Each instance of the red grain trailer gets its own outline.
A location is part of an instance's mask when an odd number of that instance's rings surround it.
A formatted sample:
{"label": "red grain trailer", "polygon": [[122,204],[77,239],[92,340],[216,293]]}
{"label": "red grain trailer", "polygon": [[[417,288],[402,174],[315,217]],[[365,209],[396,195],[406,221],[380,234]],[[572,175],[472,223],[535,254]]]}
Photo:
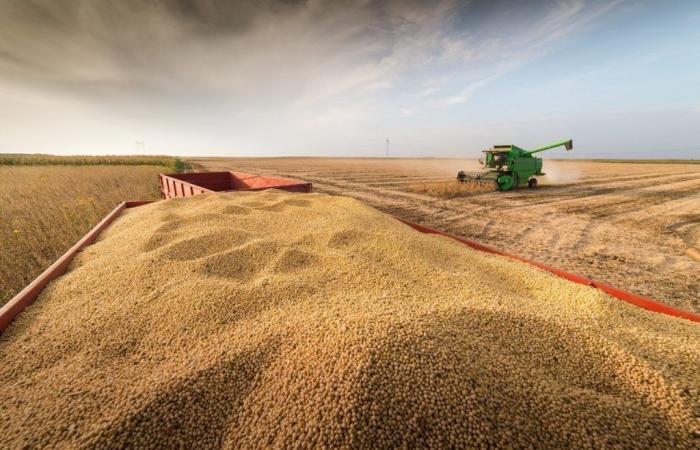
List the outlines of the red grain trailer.
{"label": "red grain trailer", "polygon": [[296,179],[257,175],[243,172],[227,171],[216,172],[182,173],[160,174],[159,179],[162,199],[167,199],[177,197],[187,197],[207,192],[254,191],[258,191],[272,188],[292,192],[311,192],[313,184]]}

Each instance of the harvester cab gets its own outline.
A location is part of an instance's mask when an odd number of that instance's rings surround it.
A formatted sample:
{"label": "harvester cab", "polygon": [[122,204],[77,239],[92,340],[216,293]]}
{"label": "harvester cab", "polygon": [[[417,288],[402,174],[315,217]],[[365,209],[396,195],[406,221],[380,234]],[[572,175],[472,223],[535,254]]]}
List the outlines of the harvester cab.
{"label": "harvester cab", "polygon": [[493,184],[496,190],[507,191],[518,187],[523,183],[527,183],[528,187],[533,188],[537,186],[537,176],[545,175],[542,171],[542,159],[534,156],[533,154],[557,147],[564,146],[567,151],[573,148],[572,139],[529,150],[525,150],[514,145],[497,145],[484,151],[485,155],[484,159],[479,161],[483,164],[484,171],[474,173],[459,171],[456,178],[461,182],[473,181]]}

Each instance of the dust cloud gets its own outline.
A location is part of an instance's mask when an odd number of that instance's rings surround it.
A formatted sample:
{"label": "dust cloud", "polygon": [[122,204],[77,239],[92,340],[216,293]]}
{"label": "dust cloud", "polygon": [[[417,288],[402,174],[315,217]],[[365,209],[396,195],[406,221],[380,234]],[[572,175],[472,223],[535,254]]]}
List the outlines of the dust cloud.
{"label": "dust cloud", "polygon": [[567,162],[546,160],[544,161],[542,171],[546,174],[544,177],[540,177],[540,181],[548,185],[558,185],[571,184],[577,182],[580,178],[581,175],[579,171],[575,169],[575,165]]}

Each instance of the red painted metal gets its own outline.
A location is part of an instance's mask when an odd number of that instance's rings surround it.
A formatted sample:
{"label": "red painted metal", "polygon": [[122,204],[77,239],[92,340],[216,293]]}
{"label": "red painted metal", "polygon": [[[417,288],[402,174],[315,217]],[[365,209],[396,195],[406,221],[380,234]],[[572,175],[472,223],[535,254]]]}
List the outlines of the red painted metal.
{"label": "red painted metal", "polygon": [[[422,233],[446,236],[479,251],[506,257],[536,266],[557,276],[579,284],[593,287],[601,290],[613,297],[650,311],[680,318],[695,322],[700,322],[700,315],[691,312],[678,309],[646,297],[641,296],[580,276],[534,261],[473,241],[459,237],[396,217],[401,222]],[[86,247],[95,241],[99,234],[105,229],[126,209],[151,203],[154,201],[128,201],[120,204],[89,232],[37,278],[0,309],[0,334],[8,326],[13,319],[37,298],[45,286],[65,272],[76,255]],[[162,186],[166,185],[171,189],[175,185],[165,177],[160,180]]]}
{"label": "red painted metal", "polygon": [[457,240],[461,243],[477,250],[506,257],[532,265],[547,271],[557,276],[579,284],[593,287],[601,290],[613,297],[649,311],[668,315],[681,318],[695,322],[700,322],[700,315],[687,311],[678,309],[652,299],[625,291],[594,280],[551,267],[547,265],[485,245],[480,243],[459,237],[396,217],[400,221],[422,233],[441,235]]}
{"label": "red painted metal", "polygon": [[5,330],[15,317],[19,314],[37,298],[46,285],[63,274],[68,268],[75,257],[79,253],[86,247],[94,242],[100,233],[105,229],[122,213],[124,209],[140,206],[153,201],[128,201],[121,203],[106,216],[82,238],[48,268],[7,303],[0,308],[0,333]]}
{"label": "red painted metal", "polygon": [[187,197],[207,192],[248,191],[256,191],[273,188],[293,192],[311,192],[313,184],[295,179],[256,175],[243,172],[225,171],[223,172],[204,172],[169,174],[163,174],[159,176],[162,198]]}

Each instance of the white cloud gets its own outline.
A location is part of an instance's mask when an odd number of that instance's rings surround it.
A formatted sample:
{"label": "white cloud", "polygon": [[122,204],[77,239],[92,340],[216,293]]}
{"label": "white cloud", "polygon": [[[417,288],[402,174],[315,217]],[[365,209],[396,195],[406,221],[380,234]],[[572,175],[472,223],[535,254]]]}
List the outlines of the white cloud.
{"label": "white cloud", "polygon": [[454,105],[468,101],[475,92],[492,82],[534,61],[560,46],[566,38],[573,35],[592,23],[598,18],[618,5],[623,0],[616,0],[589,5],[585,0],[561,0],[553,3],[553,7],[540,17],[530,17],[526,26],[508,27],[495,31],[499,33],[508,32],[507,39],[499,39],[497,35],[483,39],[480,43],[480,51],[475,53],[473,49],[465,54],[465,61],[473,59],[475,64],[465,67],[462,83],[464,87],[444,99],[444,105]]}
{"label": "white cloud", "polygon": [[6,117],[27,116],[11,119],[25,128],[35,109],[43,117],[72,108],[55,108],[55,104],[79,104],[83,115],[94,117],[91,145],[100,143],[99,121],[119,123],[126,143],[134,141],[134,134],[148,134],[165,143],[189,136],[207,142],[283,147],[286,136],[305,129],[307,141],[322,140],[344,131],[354,135],[361,128],[373,130],[375,121],[388,114],[410,119],[422,110],[462,104],[490,83],[540,57],[615,6],[617,2],[554,1],[537,3],[537,8],[517,3],[499,12],[497,4],[444,0],[436,2],[402,1],[329,2],[317,0],[297,4],[273,1],[223,4],[198,1],[195,9],[174,0],[134,3],[75,0],[0,2],[0,91],[9,101],[0,106],[0,114]]}

